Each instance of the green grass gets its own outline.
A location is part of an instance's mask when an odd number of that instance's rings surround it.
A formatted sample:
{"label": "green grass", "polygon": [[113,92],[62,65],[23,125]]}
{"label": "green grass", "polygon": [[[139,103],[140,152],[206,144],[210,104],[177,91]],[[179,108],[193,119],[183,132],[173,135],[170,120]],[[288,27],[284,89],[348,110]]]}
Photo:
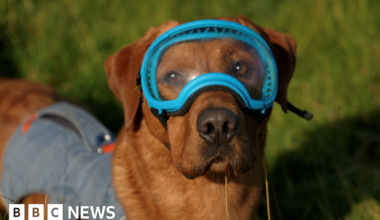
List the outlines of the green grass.
{"label": "green grass", "polygon": [[[299,107],[307,109],[315,114],[315,118],[309,123],[291,113],[283,114],[277,103],[269,125],[269,134],[266,152],[268,156],[272,219],[344,219],[348,220],[380,219],[380,13],[380,4],[375,0],[346,1],[342,0],[284,1],[275,0],[261,1],[239,0],[232,1],[198,0],[185,2],[172,0],[156,1],[90,1],[5,0],[0,2],[0,75],[21,77],[51,85],[63,96],[84,103],[109,127],[117,131],[123,121],[122,110],[108,87],[103,66],[105,58],[127,44],[142,36],[151,25],[159,25],[168,20],[190,21],[198,19],[245,14],[257,24],[289,33],[296,38],[298,46],[297,67],[288,92],[290,101]],[[265,219],[265,197],[259,211],[261,218]]]}

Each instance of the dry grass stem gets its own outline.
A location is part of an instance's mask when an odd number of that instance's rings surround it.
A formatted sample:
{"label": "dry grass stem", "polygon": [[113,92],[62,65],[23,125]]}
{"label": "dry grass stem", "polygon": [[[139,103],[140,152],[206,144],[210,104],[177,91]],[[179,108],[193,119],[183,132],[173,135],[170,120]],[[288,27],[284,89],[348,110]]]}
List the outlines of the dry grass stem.
{"label": "dry grass stem", "polygon": [[266,192],[267,208],[268,216],[268,220],[270,220],[271,219],[270,212],[269,194],[268,184],[267,169],[267,164],[266,159],[264,159],[264,163],[265,175],[265,180]]}
{"label": "dry grass stem", "polygon": [[228,220],[230,220],[228,209],[228,199],[227,192],[228,194],[227,181],[227,170],[225,173],[225,190],[226,204],[226,215]]}

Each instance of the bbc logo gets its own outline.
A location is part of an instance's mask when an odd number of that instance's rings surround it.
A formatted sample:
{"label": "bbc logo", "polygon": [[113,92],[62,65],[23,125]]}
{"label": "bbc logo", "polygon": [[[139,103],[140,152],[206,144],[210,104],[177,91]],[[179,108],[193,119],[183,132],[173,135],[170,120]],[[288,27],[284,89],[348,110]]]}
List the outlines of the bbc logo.
{"label": "bbc logo", "polygon": [[[10,204],[9,207],[9,220],[25,220],[25,205],[23,204]],[[44,205],[42,204],[29,204],[28,207],[28,219],[31,220],[44,220]],[[63,205],[61,204],[48,204],[47,207],[47,219],[50,220],[63,220]]]}
{"label": "bbc logo", "polygon": [[[106,219],[115,219],[115,206],[104,206],[100,207],[88,206],[77,206],[73,207],[68,205],[67,215],[67,219]],[[25,220],[25,204],[9,204],[9,220]],[[28,204],[28,220],[44,220],[44,204]],[[63,220],[63,204],[47,204],[47,220]]]}

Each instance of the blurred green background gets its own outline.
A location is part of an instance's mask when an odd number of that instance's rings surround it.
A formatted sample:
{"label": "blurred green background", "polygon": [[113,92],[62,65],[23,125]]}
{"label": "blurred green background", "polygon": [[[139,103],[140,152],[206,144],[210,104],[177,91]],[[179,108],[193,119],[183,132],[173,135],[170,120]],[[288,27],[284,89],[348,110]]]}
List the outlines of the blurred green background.
{"label": "blurred green background", "polygon": [[[314,0],[304,1],[290,0],[286,1],[274,0],[259,1],[245,0],[224,1],[220,0],[200,0],[186,1],[166,0],[130,1],[116,0],[112,1],[2,0],[0,6],[0,76],[19,77],[51,85],[64,97],[83,103],[104,123],[114,131],[119,130],[123,119],[121,106],[114,97],[107,84],[103,63],[107,56],[142,36],[151,25],[159,25],[168,20],[186,21],[244,14],[257,24],[291,34],[296,38],[298,47],[297,67],[288,92],[289,100],[298,107],[315,113],[315,117],[310,123],[291,113],[284,114],[277,103],[269,125],[269,133],[266,151],[268,160],[272,219],[343,219],[347,220],[364,219],[380,219],[380,29],[380,5],[378,0]],[[266,218],[265,194],[258,214],[262,220]]]}

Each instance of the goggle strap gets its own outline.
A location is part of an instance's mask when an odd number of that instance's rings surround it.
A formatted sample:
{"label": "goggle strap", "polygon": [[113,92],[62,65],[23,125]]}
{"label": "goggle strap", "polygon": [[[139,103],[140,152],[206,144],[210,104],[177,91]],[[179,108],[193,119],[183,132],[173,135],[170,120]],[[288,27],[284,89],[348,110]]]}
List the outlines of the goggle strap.
{"label": "goggle strap", "polygon": [[136,88],[135,86],[134,90],[137,90],[141,88],[141,78],[140,69],[139,71],[136,78]]}
{"label": "goggle strap", "polygon": [[165,111],[163,111],[162,115],[161,113],[160,115],[158,110],[154,108],[150,108],[150,110],[154,116],[158,119],[165,129],[166,131],[167,129],[167,122],[169,115],[168,117]]}
{"label": "goggle strap", "polygon": [[[261,112],[257,114],[257,117],[258,127],[266,117],[272,112],[272,108],[267,108],[269,109],[266,109],[264,114],[261,113]],[[261,137],[261,133],[260,132],[259,138]]]}
{"label": "goggle strap", "polygon": [[310,121],[313,117],[314,115],[311,113],[304,110],[303,111],[296,107],[288,101],[287,103],[288,109],[292,112],[305,119],[308,121]]}
{"label": "goggle strap", "polygon": [[[287,103],[288,105],[288,109],[292,112],[304,118],[309,121],[313,118],[313,114],[309,113],[310,112],[300,110],[288,101]],[[163,112],[163,114],[159,114],[157,109],[152,108],[150,109],[153,115],[158,119],[165,129],[167,132],[167,121],[169,117],[166,113],[167,112]],[[273,108],[268,108],[265,112],[264,114],[258,113],[260,114],[257,114],[258,125],[260,125],[265,118],[271,113],[272,109]],[[171,151],[170,145],[165,143],[163,143],[166,148],[170,151]],[[260,134],[258,136],[260,139],[262,135],[262,132],[260,132]]]}
{"label": "goggle strap", "polygon": [[[159,121],[165,129],[167,132],[167,121],[169,117],[170,116],[167,116],[166,112],[164,112],[161,114],[159,114],[158,110],[153,108],[150,108],[150,110],[152,113]],[[163,143],[168,150],[171,151],[170,145],[165,143]]]}
{"label": "goggle strap", "polygon": [[163,143],[166,148],[170,151],[171,151],[170,145],[165,143]]}

